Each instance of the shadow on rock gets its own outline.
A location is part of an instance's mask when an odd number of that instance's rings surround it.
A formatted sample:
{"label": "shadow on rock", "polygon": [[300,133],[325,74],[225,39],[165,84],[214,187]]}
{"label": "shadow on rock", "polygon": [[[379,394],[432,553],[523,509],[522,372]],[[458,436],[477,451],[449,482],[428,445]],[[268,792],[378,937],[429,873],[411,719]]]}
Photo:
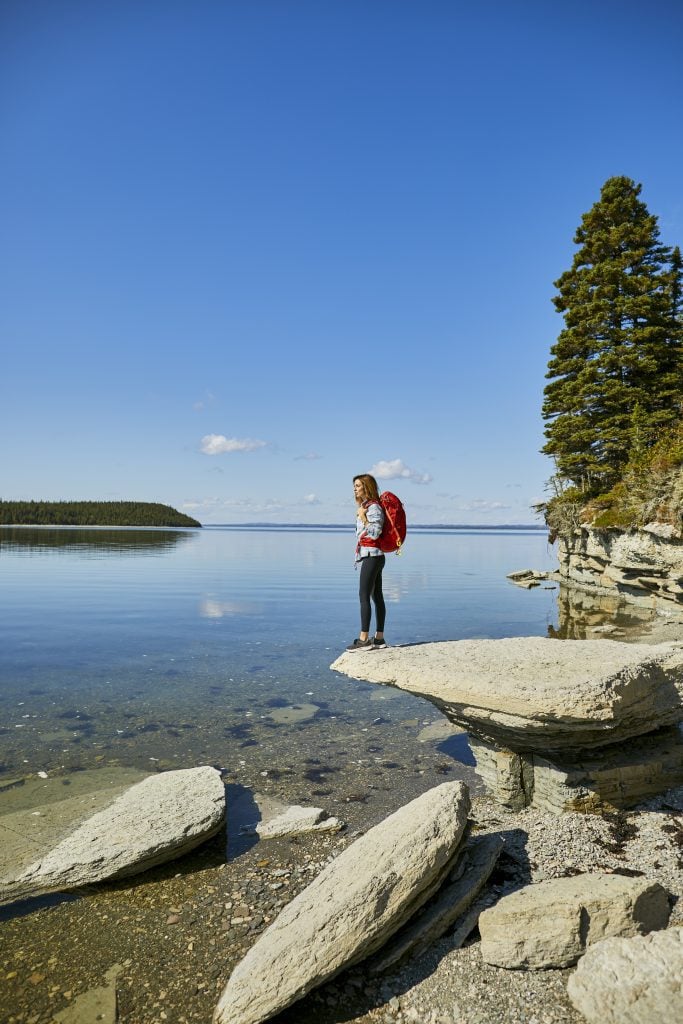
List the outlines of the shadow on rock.
{"label": "shadow on rock", "polygon": [[227,861],[234,860],[243,855],[260,841],[257,834],[245,834],[242,829],[260,822],[262,817],[261,811],[256,801],[253,790],[236,783],[230,783],[226,785],[227,831]]}

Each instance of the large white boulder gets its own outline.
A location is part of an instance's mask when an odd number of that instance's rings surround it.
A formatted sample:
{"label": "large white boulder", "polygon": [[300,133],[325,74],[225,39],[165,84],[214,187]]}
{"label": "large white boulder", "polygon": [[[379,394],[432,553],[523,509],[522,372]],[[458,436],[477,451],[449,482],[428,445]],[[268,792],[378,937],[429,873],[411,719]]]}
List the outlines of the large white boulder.
{"label": "large white boulder", "polygon": [[579,641],[524,637],[494,640],[466,640],[423,644],[369,652],[344,652],[330,668],[368,682],[390,684],[429,699],[452,721],[515,750],[544,752],[600,746],[643,734],[683,719],[683,643],[648,645],[599,640]]}
{"label": "large white boulder", "polygon": [[591,1024],[672,1024],[683,1020],[683,927],[676,927],[642,937],[605,939],[588,950],[569,979],[567,990],[573,1004]]}
{"label": "large white boulder", "polygon": [[213,1017],[216,1024],[256,1024],[283,1010],[316,986],[375,952],[434,893],[456,854],[464,832],[470,804],[467,786],[456,781],[431,789],[375,826],[327,865],[316,879],[287,905],[234,970],[220,998]]}
{"label": "large white boulder", "polygon": [[73,831],[27,866],[15,872],[9,871],[0,880],[0,903],[132,875],[184,854],[215,834],[221,827],[225,813],[225,789],[219,772],[211,766],[160,773],[146,778],[115,796],[110,804],[75,827]]}
{"label": "large white boulder", "polygon": [[663,887],[644,878],[598,873],[591,873],[548,880],[527,886],[503,898],[480,915],[481,955],[486,963],[507,968],[531,968],[566,967],[575,963],[589,945],[611,936],[633,936],[666,927],[670,911],[667,894]]}

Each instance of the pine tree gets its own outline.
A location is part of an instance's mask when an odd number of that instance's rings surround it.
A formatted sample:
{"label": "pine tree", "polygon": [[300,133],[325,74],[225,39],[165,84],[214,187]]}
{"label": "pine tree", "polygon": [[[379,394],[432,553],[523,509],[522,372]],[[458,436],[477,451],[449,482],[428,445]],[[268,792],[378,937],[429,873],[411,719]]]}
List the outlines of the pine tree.
{"label": "pine tree", "polygon": [[585,214],[573,240],[579,247],[571,267],[554,283],[559,292],[552,301],[566,324],[551,350],[543,410],[547,443],[542,450],[555,458],[559,474],[586,489],[595,490],[611,485],[627,461],[636,431],[639,444],[653,444],[659,430],[680,416],[683,387],[681,373],[681,252],[672,251],[660,243],[657,219],[638,198],[642,188],[627,177],[611,177],[603,186],[599,201]]}

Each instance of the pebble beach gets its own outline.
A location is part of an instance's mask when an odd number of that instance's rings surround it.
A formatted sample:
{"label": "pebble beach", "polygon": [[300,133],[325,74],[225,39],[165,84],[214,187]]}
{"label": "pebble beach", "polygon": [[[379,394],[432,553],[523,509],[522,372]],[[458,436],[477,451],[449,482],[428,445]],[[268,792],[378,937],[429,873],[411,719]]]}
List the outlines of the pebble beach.
{"label": "pebble beach", "polygon": [[[343,816],[347,827],[339,834],[256,841],[234,832],[229,836],[230,857],[226,862],[224,833],[193,854],[132,880],[94,888],[76,896],[48,897],[42,910],[34,904],[16,908],[2,926],[2,1019],[11,1024],[76,1021],[95,992],[109,1004],[115,987],[117,995],[116,1020],[133,1024],[207,1022],[232,969],[283,906],[310,882],[325,864],[377,820],[444,778],[442,772],[422,767],[375,793],[366,801],[346,801]],[[314,992],[277,1018],[283,1024],[411,1021],[432,1024],[550,1024],[582,1021],[565,994],[567,970],[511,971],[482,963],[476,929],[461,948],[454,948],[447,936],[423,954],[378,978],[366,978],[361,965]],[[567,814],[559,817],[534,811],[508,812],[482,793],[473,798],[472,827],[478,833],[496,832],[505,838],[505,848],[487,892],[490,901],[527,883],[595,870],[643,876],[663,884],[674,900],[670,924],[683,924],[683,791],[680,787],[631,811],[606,816]]]}

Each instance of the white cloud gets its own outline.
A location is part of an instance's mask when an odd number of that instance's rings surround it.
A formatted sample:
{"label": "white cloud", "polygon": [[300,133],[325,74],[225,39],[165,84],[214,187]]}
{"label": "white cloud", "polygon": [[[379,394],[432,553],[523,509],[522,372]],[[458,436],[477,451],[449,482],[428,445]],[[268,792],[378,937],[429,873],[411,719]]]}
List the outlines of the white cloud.
{"label": "white cloud", "polygon": [[212,456],[225,453],[242,452],[251,452],[266,446],[268,442],[260,440],[247,438],[243,439],[233,438],[228,438],[223,435],[213,434],[208,434],[201,438],[200,449],[203,454]]}
{"label": "white cloud", "polygon": [[304,504],[311,506],[314,505],[321,505],[320,499],[313,493],[304,496],[303,500]]}
{"label": "white cloud", "polygon": [[430,474],[420,472],[405,465],[401,459],[396,459],[387,461],[380,461],[375,464],[369,472],[378,479],[409,479],[418,484],[427,484],[431,482],[432,478]]}
{"label": "white cloud", "polygon": [[322,455],[312,451],[307,453],[300,455],[294,457],[296,461],[302,460],[311,461],[322,459]]}

